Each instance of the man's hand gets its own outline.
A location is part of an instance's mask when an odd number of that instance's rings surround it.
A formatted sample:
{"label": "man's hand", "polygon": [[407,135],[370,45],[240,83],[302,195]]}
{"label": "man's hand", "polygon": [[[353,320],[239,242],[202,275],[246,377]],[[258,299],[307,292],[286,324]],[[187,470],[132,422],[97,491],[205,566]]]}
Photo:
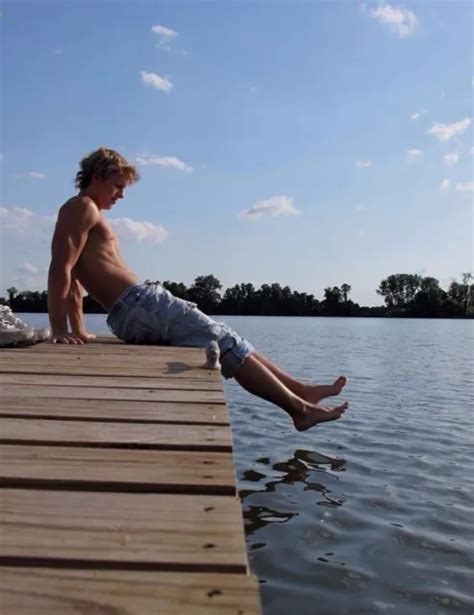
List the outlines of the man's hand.
{"label": "man's hand", "polygon": [[[96,337],[89,334],[83,335],[79,335],[71,333],[63,333],[55,334],[53,333],[47,341],[50,343],[71,344],[74,345],[80,344],[84,344],[86,341],[90,341]],[[86,337],[90,338],[86,340],[81,338]]]}
{"label": "man's hand", "polygon": [[96,339],[96,335],[86,332],[73,332],[73,336],[82,340],[82,342],[87,343]]}

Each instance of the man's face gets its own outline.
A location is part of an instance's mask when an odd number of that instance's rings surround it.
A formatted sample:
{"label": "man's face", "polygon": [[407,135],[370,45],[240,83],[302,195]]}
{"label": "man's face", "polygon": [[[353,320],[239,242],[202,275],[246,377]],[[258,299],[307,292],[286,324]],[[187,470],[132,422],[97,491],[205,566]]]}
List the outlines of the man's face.
{"label": "man's face", "polygon": [[123,198],[127,183],[120,173],[116,172],[104,180],[98,178],[96,184],[99,191],[101,208],[106,209],[111,209],[117,200]]}

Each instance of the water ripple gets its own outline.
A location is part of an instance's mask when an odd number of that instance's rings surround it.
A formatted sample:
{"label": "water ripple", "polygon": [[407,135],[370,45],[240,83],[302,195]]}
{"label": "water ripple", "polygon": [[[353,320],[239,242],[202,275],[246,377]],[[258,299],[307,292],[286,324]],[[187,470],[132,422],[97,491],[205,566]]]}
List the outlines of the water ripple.
{"label": "water ripple", "polygon": [[300,615],[395,613],[423,615],[474,614],[471,580],[474,558],[472,521],[474,510],[474,471],[471,452],[474,448],[474,374],[472,368],[474,329],[472,322],[354,319],[282,319],[228,320],[275,360],[304,381],[329,382],[342,372],[350,377],[343,397],[351,400],[353,406],[340,422],[296,434],[286,416],[271,405],[249,397],[234,384],[227,385],[235,437],[238,478],[247,532],[250,566],[263,582],[261,588],[265,615],[282,615],[295,610]]}

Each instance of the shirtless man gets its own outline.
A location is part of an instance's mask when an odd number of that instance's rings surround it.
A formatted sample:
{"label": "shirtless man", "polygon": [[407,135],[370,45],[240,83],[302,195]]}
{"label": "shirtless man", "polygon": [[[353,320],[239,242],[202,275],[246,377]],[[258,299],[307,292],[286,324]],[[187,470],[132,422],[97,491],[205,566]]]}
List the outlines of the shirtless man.
{"label": "shirtless man", "polygon": [[117,200],[123,198],[126,188],[140,178],[138,172],[128,161],[115,151],[103,147],[81,160],[75,183],[80,192],[67,201],[60,209],[52,243],[52,257],[48,281],[48,308],[52,332],[50,343],[80,344],[90,342],[96,337],[86,332],[82,308],[83,288],[108,311],[107,323],[116,336],[129,343],[166,344],[180,346],[206,346],[212,340],[218,343],[223,377],[234,377],[238,383],[248,391],[277,405],[289,414],[297,430],[305,430],[319,423],[339,419],[349,406],[347,402],[332,408],[319,404],[322,399],[339,394],[347,379],[341,376],[332,385],[311,385],[299,382],[284,372],[226,325],[215,321],[203,313],[193,304],[175,297],[160,285],[147,281],[143,283],[128,268],[119,253],[117,239],[102,212],[112,209]]}

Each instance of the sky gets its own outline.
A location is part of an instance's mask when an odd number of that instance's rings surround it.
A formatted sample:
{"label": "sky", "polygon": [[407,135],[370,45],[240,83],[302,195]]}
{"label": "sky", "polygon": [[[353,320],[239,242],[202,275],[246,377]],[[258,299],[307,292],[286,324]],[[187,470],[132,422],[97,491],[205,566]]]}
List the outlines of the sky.
{"label": "sky", "polygon": [[2,2],[1,203],[1,295],[11,285],[20,290],[46,290],[51,237],[58,208],[75,193],[74,180],[80,159],[102,145],[115,149],[139,168],[141,179],[107,215],[119,238],[122,254],[130,267],[140,278],[191,284],[198,275],[214,274],[226,288],[239,283],[279,283],[322,299],[327,286],[351,284],[351,298],[362,305],[381,305],[382,299],[375,291],[382,279],[394,273],[416,273],[437,278],[444,289],[464,271],[473,271],[473,3],[464,0],[403,2],[313,1],[286,0],[218,1],[7,0]]}

